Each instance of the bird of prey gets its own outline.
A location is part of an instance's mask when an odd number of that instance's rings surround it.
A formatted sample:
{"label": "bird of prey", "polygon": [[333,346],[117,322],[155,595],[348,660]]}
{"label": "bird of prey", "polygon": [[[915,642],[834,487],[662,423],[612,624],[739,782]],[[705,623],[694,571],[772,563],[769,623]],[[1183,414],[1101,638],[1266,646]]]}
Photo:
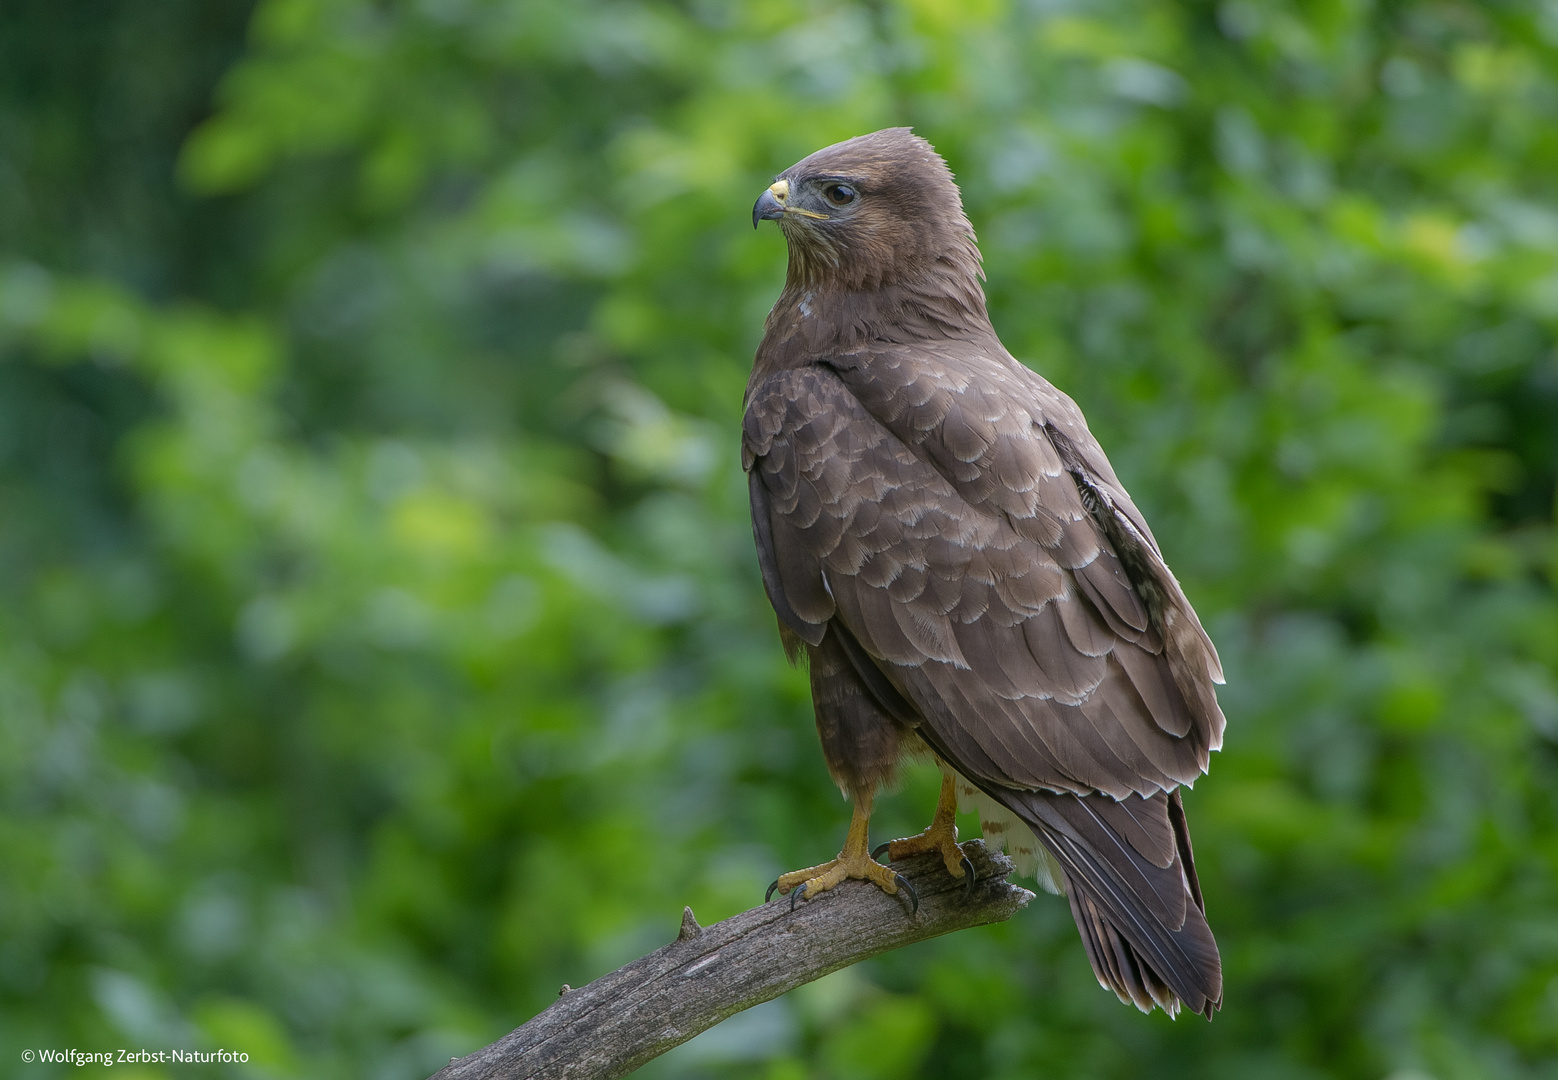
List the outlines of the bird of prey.
{"label": "bird of prey", "polygon": [[[778,891],[809,899],[849,878],[867,879],[891,894],[908,883],[875,859],[936,850],[955,879],[973,873],[957,843],[956,810],[978,808],[985,835],[1052,892],[1065,893],[1099,983],[1130,1005],[1213,1014],[1222,999],[1220,957],[1208,926],[1179,789],[1204,772],[1225,728],[1213,685],[1223,682],[1218,654],[1074,401],[1007,353],[987,315],[979,250],[952,174],[928,141],[897,127],[828,146],[784,171],[756,202],[753,221],[776,220],[789,245],[786,284],[766,322],[744,402],[743,454],[761,574],[789,656],[807,658],[819,737],[830,773],[853,802],[853,819],[838,859],[781,876]],[[903,754],[933,753],[944,777],[932,823],[923,833],[869,851],[867,827],[874,794],[891,781]]]}

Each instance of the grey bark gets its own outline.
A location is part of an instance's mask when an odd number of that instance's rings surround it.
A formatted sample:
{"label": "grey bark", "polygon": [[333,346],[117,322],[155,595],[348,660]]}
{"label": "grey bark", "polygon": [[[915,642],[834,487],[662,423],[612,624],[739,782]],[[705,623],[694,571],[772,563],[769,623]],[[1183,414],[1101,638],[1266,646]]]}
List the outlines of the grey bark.
{"label": "grey bark", "polygon": [[579,989],[566,988],[556,1003],[498,1041],[442,1068],[431,1080],[610,1080],[628,1073],[728,1017],[834,971],[889,950],[964,928],[1004,921],[1027,904],[1033,894],[1006,881],[1013,864],[974,839],[963,846],[978,875],[973,895],[964,899],[963,883],[950,877],[937,854],[919,855],[895,866],[920,895],[917,914],[903,889],[894,897],[863,881],[849,881],[791,910],[790,898],[777,895],[769,902],[708,927],[700,927],[687,907],[677,940]]}

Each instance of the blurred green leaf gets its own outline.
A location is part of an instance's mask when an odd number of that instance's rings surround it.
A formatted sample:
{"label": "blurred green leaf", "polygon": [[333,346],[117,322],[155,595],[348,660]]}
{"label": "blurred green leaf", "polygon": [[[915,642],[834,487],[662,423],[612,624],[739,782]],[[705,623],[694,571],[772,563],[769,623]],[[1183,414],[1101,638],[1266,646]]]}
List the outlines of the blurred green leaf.
{"label": "blurred green leaf", "polygon": [[[662,1076],[1550,1077],[1558,1074],[1558,749],[1558,210],[1558,18],[1537,1],[1287,4],[660,3],[655,0],[168,0],[155,6],[25,0],[0,13],[0,874],[0,1051],[154,1038],[244,1049],[250,1075],[417,1077],[501,1034],[557,995],[672,938],[684,903],[707,922],[754,904],[773,875],[835,851],[848,817],[817,751],[805,675],[785,666],[753,558],[737,435],[748,361],[783,276],[783,241],[747,227],[752,200],[774,174],[819,145],[886,125],[913,124],[950,158],[982,242],[992,313],[1007,345],[1082,404],[1225,655],[1228,746],[1186,801],[1209,911],[1227,962],[1227,1007],[1214,1024],[1140,1016],[1095,987],[1064,902],[1043,896],[1013,922],[925,944],[833,976],[646,1068]],[[924,827],[936,777],[917,765],[872,823],[882,839]]]}

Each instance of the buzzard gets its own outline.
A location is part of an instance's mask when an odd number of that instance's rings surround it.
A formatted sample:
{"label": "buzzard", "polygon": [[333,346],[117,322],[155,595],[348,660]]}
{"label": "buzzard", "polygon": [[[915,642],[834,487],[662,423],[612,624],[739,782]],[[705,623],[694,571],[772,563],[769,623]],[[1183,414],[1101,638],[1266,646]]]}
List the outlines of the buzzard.
{"label": "buzzard", "polygon": [[[776,220],[789,245],[786,284],[766,323],[744,400],[743,457],[761,574],[789,656],[807,658],[818,731],[829,771],[853,803],[853,819],[838,859],[779,877],[779,892],[809,899],[849,878],[869,879],[891,894],[908,883],[876,859],[936,850],[951,874],[972,884],[972,868],[957,845],[956,809],[978,809],[985,835],[1052,892],[1065,893],[1097,979],[1130,1005],[1213,1014],[1222,1002],[1220,957],[1207,923],[1179,788],[1204,772],[1225,728],[1213,685],[1223,682],[1216,650],[1074,401],[1007,353],[987,316],[979,251],[950,169],[926,140],[897,127],[825,147],[783,172],[755,203],[753,221]],[[869,850],[866,829],[875,792],[891,782],[902,756],[932,753],[945,777],[932,823],[923,833]]]}

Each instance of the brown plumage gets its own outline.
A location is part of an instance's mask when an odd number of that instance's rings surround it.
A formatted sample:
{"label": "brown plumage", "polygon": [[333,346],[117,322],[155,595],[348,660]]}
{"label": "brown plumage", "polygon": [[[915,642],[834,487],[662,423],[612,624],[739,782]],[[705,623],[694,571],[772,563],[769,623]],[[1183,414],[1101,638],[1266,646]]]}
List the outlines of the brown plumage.
{"label": "brown plumage", "polygon": [[767,321],[746,396],[743,449],[761,572],[788,647],[808,654],[818,725],[830,771],[852,798],[866,801],[891,778],[902,753],[922,743],[957,774],[962,792],[980,807],[988,837],[1004,834],[1065,892],[1099,982],[1139,1007],[1212,1013],[1222,1001],[1220,961],[1204,912],[1178,787],[1194,780],[1220,745],[1224,722],[1213,687],[1222,681],[1218,655],[1075,403],[1004,350],[986,313],[978,249],[951,173],[930,145],[905,129],[890,129],[827,147],[786,170],[754,210],[754,218],[777,218],[790,247],[787,282]]}

